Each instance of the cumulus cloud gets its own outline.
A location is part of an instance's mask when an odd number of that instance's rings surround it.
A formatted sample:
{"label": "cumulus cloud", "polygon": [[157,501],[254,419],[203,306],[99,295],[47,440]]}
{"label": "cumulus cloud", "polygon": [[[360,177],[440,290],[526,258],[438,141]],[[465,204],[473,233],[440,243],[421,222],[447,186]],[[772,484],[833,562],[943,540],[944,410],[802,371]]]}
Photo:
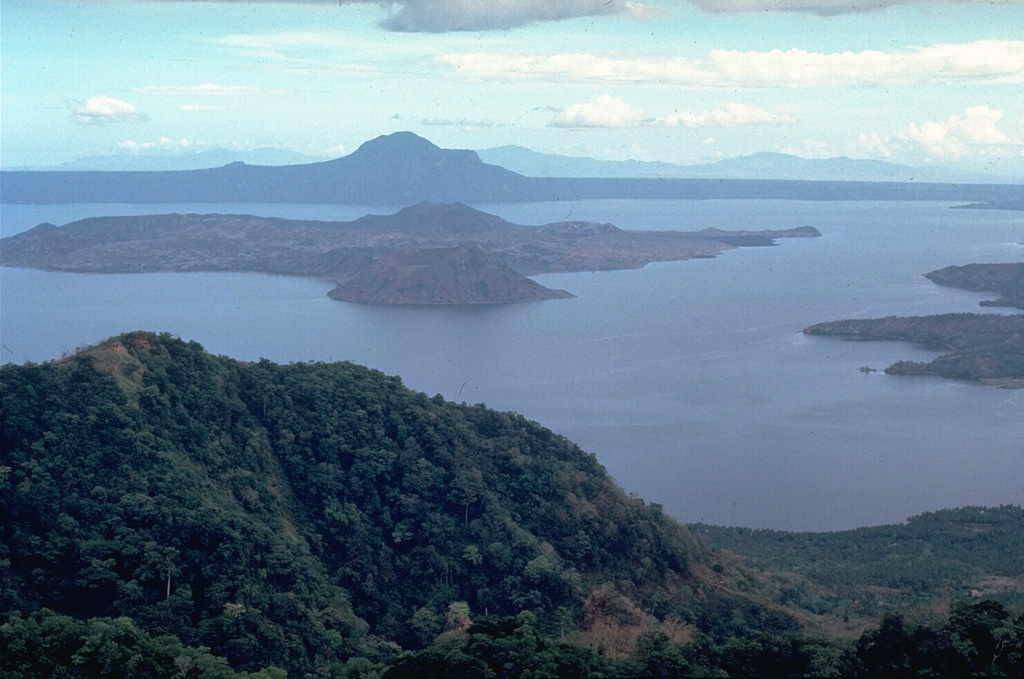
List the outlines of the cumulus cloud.
{"label": "cumulus cloud", "polygon": [[680,57],[658,58],[612,58],[583,53],[547,55],[468,53],[442,55],[439,60],[453,68],[458,75],[471,79],[508,79],[591,80],[668,83],[694,86],[741,87],[889,86],[925,83],[978,82],[1024,83],[1024,41],[983,40],[969,43],[932,45],[899,52],[869,51],[835,53],[811,52],[799,49],[762,51],[714,50],[703,60]]}
{"label": "cumulus cloud", "polygon": [[598,97],[593,102],[573,104],[557,115],[549,122],[549,126],[560,127],[581,127],[622,128],[635,126],[641,124],[645,119],[643,110],[632,106],[620,98],[605,94]]}
{"label": "cumulus cloud", "polygon": [[859,134],[857,144],[859,148],[866,150],[877,156],[889,158],[893,156],[893,151],[890,141],[881,137],[878,133],[873,132],[871,133],[863,133]]}
{"label": "cumulus cloud", "polygon": [[727,127],[771,123],[795,123],[792,118],[772,113],[762,108],[736,102],[729,102],[698,114],[688,111],[679,112],[666,117],[656,119],[655,123],[664,126],[679,126],[691,128],[720,127]]}
{"label": "cumulus cloud", "polygon": [[72,118],[75,122],[83,124],[134,123],[149,121],[149,117],[131,104],[105,95],[99,95],[90,98],[83,102],[76,101],[71,103],[73,107]]}
{"label": "cumulus cloud", "polygon": [[907,138],[919,144],[932,154],[958,156],[970,150],[981,147],[1003,145],[1012,143],[1008,136],[996,125],[1003,116],[1003,112],[985,105],[966,108],[963,114],[952,115],[945,121],[929,121],[919,125],[912,123],[903,131]]}
{"label": "cumulus cloud", "polygon": [[[918,0],[690,0],[691,3],[708,12],[790,11],[811,13],[824,16],[881,10],[893,5],[920,4],[924,5],[932,3]],[[1023,5],[1024,0],[939,0],[933,4],[958,5]]]}

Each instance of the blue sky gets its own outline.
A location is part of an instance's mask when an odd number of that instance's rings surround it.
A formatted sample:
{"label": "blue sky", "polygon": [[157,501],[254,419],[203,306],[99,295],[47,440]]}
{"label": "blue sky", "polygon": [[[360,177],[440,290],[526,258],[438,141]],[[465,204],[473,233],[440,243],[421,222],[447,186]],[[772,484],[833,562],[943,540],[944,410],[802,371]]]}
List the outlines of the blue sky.
{"label": "blue sky", "polygon": [[448,148],[477,148],[515,144],[544,152],[617,159],[658,160],[686,164],[765,151],[780,151],[808,157],[852,156],[921,165],[937,164],[1021,175],[1024,164],[1024,0],[914,3],[891,0],[688,0],[633,2],[594,0],[408,0],[401,2],[214,2],[105,0],[4,0],[0,6],[0,161],[5,167],[53,164],[93,155],[193,152],[218,147],[246,150],[269,145],[323,157],[347,154],[370,137],[408,129]]}

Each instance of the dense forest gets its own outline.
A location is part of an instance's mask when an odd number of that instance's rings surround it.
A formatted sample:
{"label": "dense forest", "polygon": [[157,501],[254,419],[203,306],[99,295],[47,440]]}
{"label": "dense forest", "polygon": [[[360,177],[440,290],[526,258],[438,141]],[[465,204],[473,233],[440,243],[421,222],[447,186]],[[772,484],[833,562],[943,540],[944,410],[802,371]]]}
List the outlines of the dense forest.
{"label": "dense forest", "polygon": [[621,676],[872,674],[895,667],[1019,674],[1024,619],[995,599],[952,604],[947,620],[918,622],[890,615],[853,642],[809,636],[799,614],[743,567],[729,565],[655,505],[624,494],[591,454],[523,417],[411,392],[396,379],[352,364],[241,362],[208,354],[197,344],[142,332],[124,335],[55,362],[0,367],[0,677]]}
{"label": "dense forest", "polygon": [[884,614],[898,611],[926,613],[947,601],[986,597],[1017,608],[1024,605],[1024,516],[1022,506],[1003,506],[994,508],[968,507],[931,512],[909,518],[905,524],[875,526],[835,532],[806,533],[693,524],[689,528],[711,548],[728,550],[772,583],[782,601],[821,618],[873,620]]}

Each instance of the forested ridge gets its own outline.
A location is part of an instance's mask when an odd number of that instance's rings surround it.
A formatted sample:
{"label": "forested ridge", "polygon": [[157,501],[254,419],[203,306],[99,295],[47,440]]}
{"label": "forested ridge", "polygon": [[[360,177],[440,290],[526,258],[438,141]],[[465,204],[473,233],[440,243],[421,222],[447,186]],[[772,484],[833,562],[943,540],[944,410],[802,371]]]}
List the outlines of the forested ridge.
{"label": "forested ridge", "polygon": [[[403,387],[399,379],[351,364],[245,362],[209,355],[196,343],[143,332],[120,336],[56,362],[0,367],[0,676],[267,677],[293,676],[648,676],[872,673],[878,666],[860,646],[807,637],[793,614],[741,569],[724,569],[688,530],[653,506],[620,491],[596,460],[567,440],[518,415],[431,398]],[[930,666],[1004,671],[1019,663],[1024,621],[995,601],[955,607],[946,626],[919,628],[899,620],[901,634],[932,630],[941,653],[922,661]],[[951,636],[954,621],[982,616],[977,641]],[[976,651],[999,628],[999,656]]]}

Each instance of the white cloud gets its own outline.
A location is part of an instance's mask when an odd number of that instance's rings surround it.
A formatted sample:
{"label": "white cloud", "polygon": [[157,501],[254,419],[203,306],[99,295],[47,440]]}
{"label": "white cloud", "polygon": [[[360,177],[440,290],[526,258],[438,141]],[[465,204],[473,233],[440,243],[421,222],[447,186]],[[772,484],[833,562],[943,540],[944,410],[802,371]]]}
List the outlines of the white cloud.
{"label": "white cloud", "polygon": [[859,134],[857,144],[859,148],[872,152],[873,155],[889,158],[893,156],[893,151],[890,140],[883,140],[881,136],[877,133],[863,133]]}
{"label": "white cloud", "polygon": [[734,102],[720,104],[699,114],[685,111],[658,118],[647,117],[642,109],[637,108],[620,98],[605,94],[588,103],[577,103],[561,111],[548,123],[552,127],[586,127],[619,128],[650,126],[699,128],[721,128],[760,124],[787,124],[795,122],[792,118],[772,113],[760,107]]}
{"label": "white cloud", "polygon": [[580,80],[647,82],[720,87],[800,87],[885,86],[924,83],[969,82],[1024,83],[1024,41],[986,40],[959,44],[940,44],[897,52],[871,51],[835,53],[810,52],[800,49],[760,51],[714,50],[703,60],[680,57],[658,58],[614,58],[582,53],[543,55],[468,53],[442,55],[439,59],[465,78]]}
{"label": "white cloud", "polygon": [[716,127],[729,127],[769,123],[795,123],[792,118],[772,113],[762,108],[736,102],[729,102],[698,114],[687,111],[673,114],[656,120],[656,124],[667,126],[679,126],[693,128]]}
{"label": "white cloud", "polygon": [[1013,143],[1005,133],[997,127],[997,123],[1003,116],[1003,112],[985,105],[966,108],[963,114],[952,115],[945,121],[928,121],[919,125],[912,123],[903,131],[907,138],[921,145],[929,152],[935,155],[961,156],[970,151],[977,151],[986,147],[1007,145]]}
{"label": "white cloud", "polygon": [[169,96],[193,96],[197,95],[218,96],[241,96],[258,95],[272,93],[255,87],[234,85],[202,84],[189,86],[148,86],[139,88],[138,91],[149,94]]}
{"label": "white cloud", "polygon": [[130,103],[104,95],[99,95],[90,98],[83,102],[71,102],[73,106],[72,120],[82,124],[125,123],[135,123],[148,121],[149,117],[144,113],[139,111]]}
{"label": "white cloud", "polygon": [[549,126],[560,127],[588,127],[621,128],[636,126],[644,122],[644,112],[632,106],[620,98],[605,94],[601,95],[591,102],[574,104],[557,115],[549,122]]}
{"label": "white cloud", "polygon": [[626,2],[622,4],[623,10],[622,14],[628,18],[640,20],[654,20],[667,18],[671,15],[668,11],[661,7],[635,2]]}
{"label": "white cloud", "polygon": [[187,139],[174,140],[164,137],[157,142],[137,142],[133,140],[126,140],[117,144],[117,148],[131,152],[149,151],[156,150],[179,150],[192,147],[194,143]]}
{"label": "white cloud", "polygon": [[1024,5],[1024,0],[933,0],[926,2],[911,0],[688,0],[693,4],[708,12],[794,11],[811,13],[826,16],[857,12],[877,11],[890,6],[910,4],[983,5],[1003,4],[1008,5]]}

